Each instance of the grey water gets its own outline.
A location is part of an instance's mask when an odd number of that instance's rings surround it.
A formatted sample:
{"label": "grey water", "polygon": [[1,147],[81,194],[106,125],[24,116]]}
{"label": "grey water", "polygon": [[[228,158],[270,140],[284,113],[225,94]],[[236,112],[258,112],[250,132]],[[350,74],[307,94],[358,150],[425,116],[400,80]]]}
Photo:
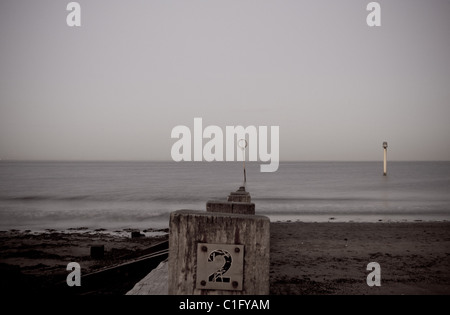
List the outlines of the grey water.
{"label": "grey water", "polygon": [[[205,210],[206,202],[212,199],[225,200],[230,192],[238,189],[243,183],[243,162],[16,162],[0,161],[0,230],[21,229],[39,230],[50,229],[65,229],[79,227],[113,229],[138,228],[168,228],[170,212],[181,209]],[[260,162],[246,163],[247,181],[246,186],[256,206],[256,214],[268,216],[273,221],[353,221],[360,222],[385,221],[450,220],[450,162],[389,162],[387,176],[383,176],[382,162],[282,162],[275,173],[260,173]]]}

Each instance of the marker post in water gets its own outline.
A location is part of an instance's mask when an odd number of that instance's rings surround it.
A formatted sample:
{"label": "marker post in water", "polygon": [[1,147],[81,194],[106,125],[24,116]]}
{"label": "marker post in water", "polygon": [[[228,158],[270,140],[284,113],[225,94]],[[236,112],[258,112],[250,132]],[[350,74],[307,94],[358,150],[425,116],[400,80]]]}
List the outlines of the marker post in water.
{"label": "marker post in water", "polygon": [[386,176],[387,174],[387,149],[388,145],[387,142],[383,142],[384,154],[383,172],[383,176]]}

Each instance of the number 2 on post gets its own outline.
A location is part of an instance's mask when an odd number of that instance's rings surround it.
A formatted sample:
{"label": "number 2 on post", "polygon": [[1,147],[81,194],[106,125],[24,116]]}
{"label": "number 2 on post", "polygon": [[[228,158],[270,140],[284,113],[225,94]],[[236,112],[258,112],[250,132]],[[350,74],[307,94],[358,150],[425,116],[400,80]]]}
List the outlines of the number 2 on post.
{"label": "number 2 on post", "polygon": [[232,258],[229,252],[225,251],[226,250],[217,249],[210,253],[209,257],[208,258],[208,262],[213,262],[217,256],[223,256],[224,260],[224,264],[222,266],[209,276],[208,281],[211,282],[223,282],[227,283],[231,282],[229,277],[224,277],[223,275],[228,271],[231,266],[232,260]]}

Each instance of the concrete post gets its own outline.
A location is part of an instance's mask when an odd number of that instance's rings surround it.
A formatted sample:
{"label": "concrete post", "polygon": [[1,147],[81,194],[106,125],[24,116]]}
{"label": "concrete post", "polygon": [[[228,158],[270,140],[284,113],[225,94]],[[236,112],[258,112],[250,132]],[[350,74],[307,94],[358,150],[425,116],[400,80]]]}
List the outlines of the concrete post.
{"label": "concrete post", "polygon": [[170,220],[169,249],[169,294],[196,294],[236,294],[265,295],[269,294],[269,276],[270,222],[267,217],[255,215],[187,210],[180,210],[171,213]]}
{"label": "concrete post", "polygon": [[245,187],[241,186],[238,191],[229,193],[231,194],[228,197],[228,201],[221,201],[211,200],[207,202],[206,207],[206,212],[216,212],[231,213],[255,215],[255,204],[251,202],[251,197],[249,193],[245,191]]}
{"label": "concrete post", "polygon": [[229,196],[228,197],[228,201],[235,202],[242,202],[251,203],[251,197],[248,191],[247,193],[244,186],[242,186],[235,192],[231,192]]}

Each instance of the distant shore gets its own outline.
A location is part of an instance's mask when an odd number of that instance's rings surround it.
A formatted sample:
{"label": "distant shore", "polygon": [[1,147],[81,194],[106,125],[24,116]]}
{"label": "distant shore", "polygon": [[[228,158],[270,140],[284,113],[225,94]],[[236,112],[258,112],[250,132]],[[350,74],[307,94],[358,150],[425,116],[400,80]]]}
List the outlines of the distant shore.
{"label": "distant shore", "polygon": [[[450,222],[386,222],[366,223],[346,222],[332,222],[326,223],[276,222],[271,224],[271,240],[270,295],[284,294],[293,295],[342,294],[450,294]],[[2,275],[1,292],[13,294],[19,292],[23,294],[38,292],[44,294],[57,282],[64,280],[68,273],[66,266],[71,261],[79,261],[84,273],[106,266],[125,261],[131,257],[135,257],[148,247],[167,238],[167,230],[146,232],[146,236],[132,239],[126,230],[122,233],[111,233],[105,230],[91,231],[72,229],[69,234],[65,231],[49,231],[37,234],[30,231],[0,231],[0,277]],[[370,262],[378,262],[381,268],[381,286],[368,287],[366,280],[367,276],[371,271],[365,270]],[[105,257],[101,260],[94,260],[89,255],[89,249],[92,244],[105,244]],[[114,292],[121,294],[131,288],[129,283],[121,289]]]}

